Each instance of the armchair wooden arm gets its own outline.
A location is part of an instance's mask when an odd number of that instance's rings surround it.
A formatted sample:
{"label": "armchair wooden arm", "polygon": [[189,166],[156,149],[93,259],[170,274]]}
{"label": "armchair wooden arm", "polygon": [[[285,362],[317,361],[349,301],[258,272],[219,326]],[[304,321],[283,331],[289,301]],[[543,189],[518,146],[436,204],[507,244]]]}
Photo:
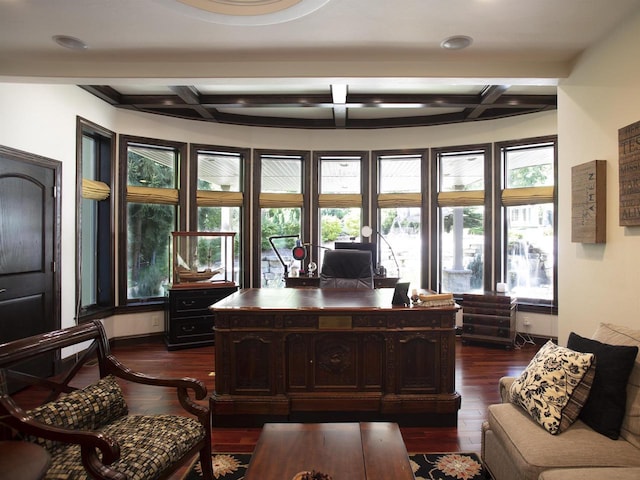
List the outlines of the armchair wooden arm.
{"label": "armchair wooden arm", "polygon": [[206,398],[207,394],[207,389],[205,385],[202,381],[192,378],[187,377],[183,378],[163,378],[155,377],[131,370],[125,366],[117,359],[110,354],[105,356],[104,368],[106,373],[136,383],[154,386],[158,386],[176,388],[179,402],[186,411],[196,416],[200,417],[205,416],[209,421],[209,408],[194,402],[189,394],[189,390],[193,391],[195,400],[202,400]]}

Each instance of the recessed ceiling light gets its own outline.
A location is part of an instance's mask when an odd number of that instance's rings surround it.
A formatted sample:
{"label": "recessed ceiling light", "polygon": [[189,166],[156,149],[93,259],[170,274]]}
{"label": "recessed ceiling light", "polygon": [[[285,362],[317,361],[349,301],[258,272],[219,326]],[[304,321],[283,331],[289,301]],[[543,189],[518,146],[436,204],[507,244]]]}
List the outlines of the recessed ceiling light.
{"label": "recessed ceiling light", "polygon": [[453,50],[458,50],[463,49],[469,46],[473,41],[472,37],[461,35],[452,36],[447,38],[441,42],[440,46],[444,49]]}
{"label": "recessed ceiling light", "polygon": [[87,50],[88,46],[86,43],[79,39],[71,36],[63,35],[56,35],[52,37],[54,42],[63,47],[72,50]]}

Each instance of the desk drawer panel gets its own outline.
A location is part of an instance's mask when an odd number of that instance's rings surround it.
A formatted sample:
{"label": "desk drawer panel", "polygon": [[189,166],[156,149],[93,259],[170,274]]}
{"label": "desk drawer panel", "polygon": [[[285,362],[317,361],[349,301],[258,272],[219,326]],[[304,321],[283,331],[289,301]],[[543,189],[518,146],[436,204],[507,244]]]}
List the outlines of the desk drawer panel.
{"label": "desk drawer panel", "polygon": [[283,315],[283,323],[286,328],[296,327],[297,328],[317,328],[318,324],[318,315],[301,315],[298,314],[294,315]]}
{"label": "desk drawer panel", "polygon": [[[423,313],[421,314],[407,315],[397,320],[397,326],[402,328],[407,327],[421,327],[444,328],[452,328],[455,324],[455,311],[444,311],[440,313],[430,312],[427,314]],[[414,313],[419,312],[421,308],[427,311],[427,308],[421,307],[416,307],[416,312],[411,312]]]}
{"label": "desk drawer panel", "polygon": [[274,328],[275,322],[275,315],[257,315],[251,316],[230,314],[228,315],[221,316],[219,326],[223,327],[227,327],[225,324],[227,319],[230,321],[228,327],[237,329],[266,328]]}
{"label": "desk drawer panel", "polygon": [[388,323],[388,318],[384,315],[357,315],[353,317],[353,327],[385,327]]}

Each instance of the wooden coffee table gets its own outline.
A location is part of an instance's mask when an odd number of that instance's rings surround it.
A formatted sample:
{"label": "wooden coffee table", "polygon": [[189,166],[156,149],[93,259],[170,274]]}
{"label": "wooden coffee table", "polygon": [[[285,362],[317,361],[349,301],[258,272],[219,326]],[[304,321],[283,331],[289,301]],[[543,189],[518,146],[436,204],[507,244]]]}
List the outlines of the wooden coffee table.
{"label": "wooden coffee table", "polygon": [[291,480],[297,472],[314,470],[330,475],[333,480],[414,480],[407,452],[397,424],[382,422],[370,422],[368,423],[323,423],[311,424],[289,423],[268,423],[264,426],[244,478],[246,480]]}

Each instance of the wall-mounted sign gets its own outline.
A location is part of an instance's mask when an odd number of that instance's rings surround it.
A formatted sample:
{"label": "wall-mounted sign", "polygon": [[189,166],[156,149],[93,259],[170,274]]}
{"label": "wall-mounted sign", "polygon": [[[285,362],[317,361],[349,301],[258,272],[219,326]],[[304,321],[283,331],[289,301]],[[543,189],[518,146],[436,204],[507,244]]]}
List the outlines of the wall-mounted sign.
{"label": "wall-mounted sign", "polygon": [[622,226],[635,226],[640,225],[640,121],[619,129],[619,195],[620,199],[619,214],[619,224]]}
{"label": "wall-mounted sign", "polygon": [[572,167],[572,232],[571,241],[585,243],[606,243],[606,160],[595,160]]}

